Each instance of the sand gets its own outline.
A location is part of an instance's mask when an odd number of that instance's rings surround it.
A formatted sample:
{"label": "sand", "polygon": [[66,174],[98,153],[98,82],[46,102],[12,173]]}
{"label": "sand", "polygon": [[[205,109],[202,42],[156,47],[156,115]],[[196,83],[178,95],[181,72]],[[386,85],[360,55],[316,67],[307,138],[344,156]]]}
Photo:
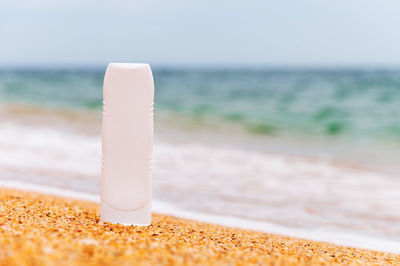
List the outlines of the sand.
{"label": "sand", "polygon": [[241,265],[255,264],[292,265],[321,265],[336,264],[373,265],[400,264],[400,255],[339,246],[331,244],[311,241],[208,224],[161,215],[153,215],[153,222],[151,226],[145,227],[124,226],[101,222],[99,218],[99,204],[40,194],[0,188],[0,265],[113,265],[193,264],[212,265],[218,264]]}

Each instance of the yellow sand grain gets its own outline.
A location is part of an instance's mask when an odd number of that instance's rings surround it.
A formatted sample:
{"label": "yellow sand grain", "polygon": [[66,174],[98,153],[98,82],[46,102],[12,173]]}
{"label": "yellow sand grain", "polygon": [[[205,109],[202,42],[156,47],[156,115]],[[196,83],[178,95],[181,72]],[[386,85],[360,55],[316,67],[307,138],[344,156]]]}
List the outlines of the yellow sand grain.
{"label": "yellow sand grain", "polygon": [[139,227],[116,225],[100,221],[98,204],[76,200],[0,188],[0,265],[175,265],[214,265],[218,264],[233,265],[246,265],[250,264],[267,265],[328,265],[335,264],[358,265],[373,265],[400,264],[400,255],[345,247],[329,244],[214,225],[160,215],[153,215],[153,224],[147,227]]}

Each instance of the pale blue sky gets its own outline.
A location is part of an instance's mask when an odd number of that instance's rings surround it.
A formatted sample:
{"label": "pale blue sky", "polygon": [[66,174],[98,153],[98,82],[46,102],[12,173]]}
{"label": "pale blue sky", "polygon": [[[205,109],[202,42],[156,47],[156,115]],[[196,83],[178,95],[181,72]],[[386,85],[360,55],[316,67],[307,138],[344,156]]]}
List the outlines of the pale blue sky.
{"label": "pale blue sky", "polygon": [[93,0],[35,0],[1,0],[0,5],[0,65],[101,65],[111,61],[129,62],[147,62],[158,65],[191,65],[202,64],[231,65],[236,66],[240,64],[252,65],[329,66],[375,66],[400,66],[400,0],[278,0],[206,0],[200,1],[178,0],[117,1]]}

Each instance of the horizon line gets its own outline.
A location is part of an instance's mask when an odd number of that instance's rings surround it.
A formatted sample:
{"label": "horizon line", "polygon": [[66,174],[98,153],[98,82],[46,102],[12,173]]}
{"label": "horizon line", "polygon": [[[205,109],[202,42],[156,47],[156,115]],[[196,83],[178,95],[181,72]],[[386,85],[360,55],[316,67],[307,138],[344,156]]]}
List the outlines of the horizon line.
{"label": "horizon line", "polygon": [[[171,63],[166,64],[154,63],[148,63],[155,69],[161,70],[164,69],[170,69],[183,70],[186,68],[189,70],[246,70],[318,70],[370,70],[374,71],[378,70],[400,70],[400,64],[249,64],[216,64],[194,63],[189,64]],[[109,63],[94,63],[90,64],[68,63],[64,63],[60,64],[0,64],[0,70],[52,70],[50,69],[59,70],[84,70],[105,69]]]}

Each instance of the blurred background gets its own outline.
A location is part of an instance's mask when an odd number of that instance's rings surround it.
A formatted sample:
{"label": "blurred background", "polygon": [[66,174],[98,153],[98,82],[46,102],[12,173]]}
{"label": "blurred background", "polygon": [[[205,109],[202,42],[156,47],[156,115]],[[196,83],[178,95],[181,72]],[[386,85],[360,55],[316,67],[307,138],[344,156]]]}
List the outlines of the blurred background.
{"label": "blurred background", "polygon": [[143,62],[151,64],[155,81],[155,159],[153,176],[154,198],[187,210],[237,217],[307,230],[321,230],[400,240],[400,167],[400,54],[398,50],[400,39],[396,26],[400,24],[399,1],[346,0],[332,1],[303,0],[299,1],[184,1],[178,0],[156,1],[96,1],[2,0],[0,8],[0,179],[24,181],[61,187],[98,194],[100,172],[102,87],[105,70],[109,62]]}

